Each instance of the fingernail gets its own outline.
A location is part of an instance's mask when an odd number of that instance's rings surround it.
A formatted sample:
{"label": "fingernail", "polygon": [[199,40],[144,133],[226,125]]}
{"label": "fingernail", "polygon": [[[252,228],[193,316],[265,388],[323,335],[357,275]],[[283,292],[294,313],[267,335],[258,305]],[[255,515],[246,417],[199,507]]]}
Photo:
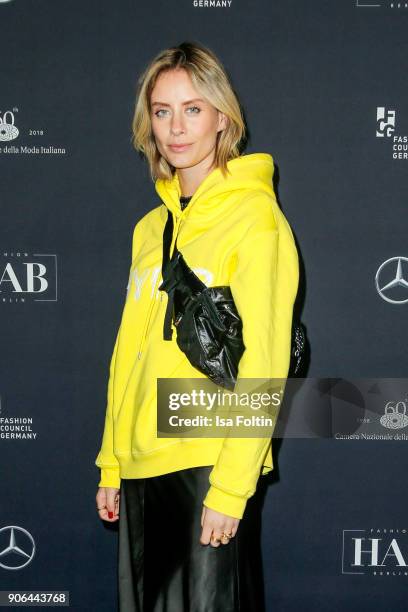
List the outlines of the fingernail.
{"label": "fingernail", "polygon": [[113,512],[108,511],[108,516],[111,520],[113,517]]}

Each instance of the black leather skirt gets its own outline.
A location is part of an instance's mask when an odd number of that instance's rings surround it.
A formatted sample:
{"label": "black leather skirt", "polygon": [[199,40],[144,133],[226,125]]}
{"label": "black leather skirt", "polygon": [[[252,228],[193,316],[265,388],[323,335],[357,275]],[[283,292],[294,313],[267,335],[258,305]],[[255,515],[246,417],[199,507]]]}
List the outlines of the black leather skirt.
{"label": "black leather skirt", "polygon": [[227,544],[216,547],[200,544],[202,503],[210,485],[208,478],[213,466],[190,468],[146,479],[122,479],[121,486],[119,529],[118,580],[119,610],[125,612],[264,612],[264,594],[260,540],[262,493],[259,478],[257,492],[248,500],[244,515],[240,522],[235,537]]}

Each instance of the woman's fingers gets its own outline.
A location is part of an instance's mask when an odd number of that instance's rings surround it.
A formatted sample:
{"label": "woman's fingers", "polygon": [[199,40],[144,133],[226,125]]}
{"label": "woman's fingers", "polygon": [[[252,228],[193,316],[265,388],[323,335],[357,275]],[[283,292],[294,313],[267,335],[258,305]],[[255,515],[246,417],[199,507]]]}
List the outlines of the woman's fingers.
{"label": "woman's fingers", "polygon": [[210,544],[215,547],[222,545],[227,545],[230,541],[233,536],[233,523],[231,519],[227,519],[222,526],[214,528],[212,534]]}
{"label": "woman's fingers", "polygon": [[211,525],[204,519],[200,541],[201,544],[206,545],[210,542],[211,535],[213,529]]}
{"label": "woman's fingers", "polygon": [[234,537],[238,529],[239,519],[222,514],[209,508],[205,507],[202,514],[202,532],[200,540],[200,543],[205,544],[211,544],[211,546],[216,547],[220,546],[221,544],[226,545],[230,542],[231,538]]}
{"label": "woman's fingers", "polygon": [[96,500],[97,510],[101,519],[110,522],[116,522],[119,518],[120,494],[120,489],[107,487],[100,487],[96,496]]}
{"label": "woman's fingers", "polygon": [[120,503],[120,492],[118,492],[115,497],[115,512],[119,517]]}
{"label": "woman's fingers", "polygon": [[118,490],[112,489],[108,490],[107,499],[108,515],[109,519],[117,520],[119,517],[119,513],[120,495]]}

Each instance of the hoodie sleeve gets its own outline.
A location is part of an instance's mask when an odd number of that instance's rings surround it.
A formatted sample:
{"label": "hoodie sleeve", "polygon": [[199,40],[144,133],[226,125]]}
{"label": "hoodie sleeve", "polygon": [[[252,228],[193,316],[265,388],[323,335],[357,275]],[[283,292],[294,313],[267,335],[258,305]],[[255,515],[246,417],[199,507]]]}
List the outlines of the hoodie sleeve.
{"label": "hoodie sleeve", "polygon": [[113,405],[113,384],[116,358],[120,328],[117,333],[109,370],[109,377],[107,395],[107,404],[104,429],[101,448],[94,463],[100,468],[100,481],[98,484],[99,487],[109,487],[120,488],[119,464],[113,452],[113,419],[112,415]]}
{"label": "hoodie sleeve", "polygon": [[[252,378],[287,378],[290,363],[291,335],[293,307],[298,287],[298,255],[290,227],[283,215],[278,229],[270,199],[255,201],[251,212],[257,211],[236,251],[236,265],[230,280],[230,285],[236,306],[243,323],[243,337],[245,349],[240,361],[234,391],[239,390],[239,379]],[[209,476],[210,487],[203,502],[207,507],[237,518],[242,518],[248,500],[255,492],[258,479],[272,438],[241,438],[225,437],[216,462]]]}
{"label": "hoodie sleeve", "polygon": [[[107,402],[104,428],[101,447],[94,464],[100,468],[100,480],[98,484],[99,487],[105,487],[120,488],[120,475],[119,462],[114,454],[113,435],[114,437],[113,424],[113,410],[114,398],[113,394],[116,359],[118,348],[120,332],[120,326],[119,326],[110,363],[109,372],[109,377],[107,389]],[[137,223],[133,231],[132,246],[132,262],[135,255],[135,251],[138,240],[136,236],[136,230],[138,226]]]}

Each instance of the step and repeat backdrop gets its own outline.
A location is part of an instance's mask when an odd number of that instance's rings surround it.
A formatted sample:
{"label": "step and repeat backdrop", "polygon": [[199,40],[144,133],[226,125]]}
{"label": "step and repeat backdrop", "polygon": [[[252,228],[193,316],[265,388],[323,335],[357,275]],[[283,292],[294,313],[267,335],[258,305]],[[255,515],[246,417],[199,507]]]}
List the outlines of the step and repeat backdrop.
{"label": "step and repeat backdrop", "polygon": [[[1,0],[0,5],[0,338],[0,605],[70,606],[74,611],[117,611],[117,525],[100,522],[95,506],[99,470],[94,466],[104,424],[109,363],[126,293],[134,223],[159,203],[146,164],[131,146],[131,130],[137,79],[149,61],[162,49],[190,39],[213,49],[226,67],[243,106],[250,136],[246,152],[268,152],[274,157],[276,196],[293,230],[299,250],[301,279],[297,308],[308,334],[307,393],[297,393],[296,413],[310,416],[308,434],[301,428],[273,440],[274,470],[268,477],[263,511],[262,542],[266,611],[406,611],[408,587],[408,496],[405,484],[408,465],[408,331],[408,78],[408,3],[377,0],[180,0],[176,2],[123,0]],[[354,422],[327,422],[333,406],[343,415],[353,414]],[[46,601],[27,596],[36,593],[58,593]],[[362,426],[375,420],[375,431],[363,433]]]}

